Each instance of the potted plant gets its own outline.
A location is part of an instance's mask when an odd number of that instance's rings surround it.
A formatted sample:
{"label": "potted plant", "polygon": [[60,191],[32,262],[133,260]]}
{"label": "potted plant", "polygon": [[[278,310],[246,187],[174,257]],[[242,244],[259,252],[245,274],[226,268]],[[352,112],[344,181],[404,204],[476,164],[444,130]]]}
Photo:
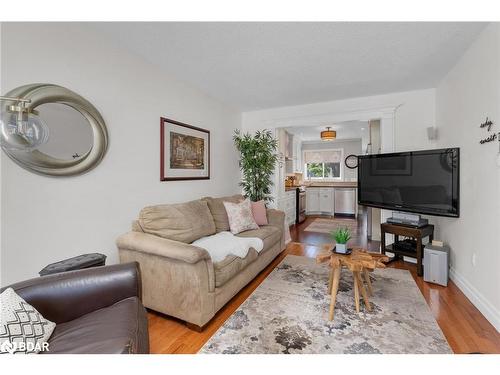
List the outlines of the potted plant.
{"label": "potted plant", "polygon": [[272,178],[278,160],[278,156],[277,152],[278,144],[277,140],[272,136],[272,132],[268,130],[257,131],[254,135],[246,134],[242,134],[239,130],[235,130],[233,139],[236,147],[240,155],[239,165],[242,172],[242,180],[239,185],[243,188],[245,196],[249,197],[252,201],[264,200],[266,202],[272,201],[271,192]]}
{"label": "potted plant", "polygon": [[336,245],[335,250],[336,252],[346,254],[347,252],[347,243],[351,238],[350,232],[348,228],[346,227],[344,228],[339,228],[331,233],[332,238],[336,241]]}

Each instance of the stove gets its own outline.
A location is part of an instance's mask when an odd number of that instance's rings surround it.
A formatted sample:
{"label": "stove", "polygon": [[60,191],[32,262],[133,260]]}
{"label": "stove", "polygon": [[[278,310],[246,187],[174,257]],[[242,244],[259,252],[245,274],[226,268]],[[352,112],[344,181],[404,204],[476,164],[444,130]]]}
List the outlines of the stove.
{"label": "stove", "polygon": [[306,191],[304,186],[301,186],[296,188],[296,224],[302,223],[306,218]]}

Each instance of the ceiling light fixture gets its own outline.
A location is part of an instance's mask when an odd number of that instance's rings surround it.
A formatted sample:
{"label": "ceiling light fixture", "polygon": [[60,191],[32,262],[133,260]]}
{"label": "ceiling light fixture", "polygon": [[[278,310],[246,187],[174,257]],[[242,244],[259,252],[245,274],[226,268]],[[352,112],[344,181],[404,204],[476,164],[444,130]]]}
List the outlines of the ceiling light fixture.
{"label": "ceiling light fixture", "polygon": [[11,101],[13,104],[2,106],[2,113],[0,113],[0,143],[1,147],[8,150],[23,151],[32,151],[48,141],[49,133],[49,128],[41,119],[38,115],[38,112],[28,107],[26,104],[31,102],[31,100],[22,98],[14,97],[0,96],[0,101]]}
{"label": "ceiling light fixture", "polygon": [[332,130],[331,129],[330,131],[331,127],[327,127],[327,130],[321,131],[320,136],[322,141],[328,141],[335,140],[336,138],[336,131]]}

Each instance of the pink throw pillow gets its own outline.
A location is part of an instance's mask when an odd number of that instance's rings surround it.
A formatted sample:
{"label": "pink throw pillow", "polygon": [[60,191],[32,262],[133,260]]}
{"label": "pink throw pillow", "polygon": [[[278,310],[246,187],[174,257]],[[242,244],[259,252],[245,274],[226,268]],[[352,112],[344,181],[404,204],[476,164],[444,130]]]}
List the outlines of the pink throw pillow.
{"label": "pink throw pillow", "polygon": [[255,202],[251,202],[252,213],[255,221],[259,226],[264,225],[268,225],[268,222],[266,208],[265,203],[262,199],[261,201]]}

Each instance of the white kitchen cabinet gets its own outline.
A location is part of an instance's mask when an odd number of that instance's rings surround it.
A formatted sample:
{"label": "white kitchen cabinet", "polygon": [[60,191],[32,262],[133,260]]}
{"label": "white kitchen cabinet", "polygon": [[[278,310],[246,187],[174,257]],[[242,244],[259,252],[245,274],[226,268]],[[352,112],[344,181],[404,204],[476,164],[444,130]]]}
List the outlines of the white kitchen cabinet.
{"label": "white kitchen cabinet", "polygon": [[335,214],[343,214],[356,215],[357,207],[356,190],[358,189],[352,188],[335,188]]}
{"label": "white kitchen cabinet", "polygon": [[284,211],[285,215],[285,222],[289,225],[295,224],[296,218],[296,193],[295,189],[284,192],[286,193],[282,198],[278,200],[278,209]]}
{"label": "white kitchen cabinet", "polygon": [[294,147],[294,135],[289,133],[285,131],[285,158],[292,159],[293,159]]}
{"label": "white kitchen cabinet", "polygon": [[320,196],[319,198],[320,210],[322,213],[326,213],[332,215],[334,215],[334,189],[332,188],[320,188],[319,194]]}
{"label": "white kitchen cabinet", "polygon": [[295,173],[302,173],[303,168],[302,165],[302,143],[300,139],[296,136],[294,136],[293,141],[294,146],[293,151],[293,168]]}
{"label": "white kitchen cabinet", "polygon": [[307,214],[312,213],[316,213],[320,212],[320,189],[318,188],[307,188],[306,191],[306,212]]}
{"label": "white kitchen cabinet", "polygon": [[321,213],[321,214],[334,215],[334,188],[306,188],[306,211],[308,214]]}

